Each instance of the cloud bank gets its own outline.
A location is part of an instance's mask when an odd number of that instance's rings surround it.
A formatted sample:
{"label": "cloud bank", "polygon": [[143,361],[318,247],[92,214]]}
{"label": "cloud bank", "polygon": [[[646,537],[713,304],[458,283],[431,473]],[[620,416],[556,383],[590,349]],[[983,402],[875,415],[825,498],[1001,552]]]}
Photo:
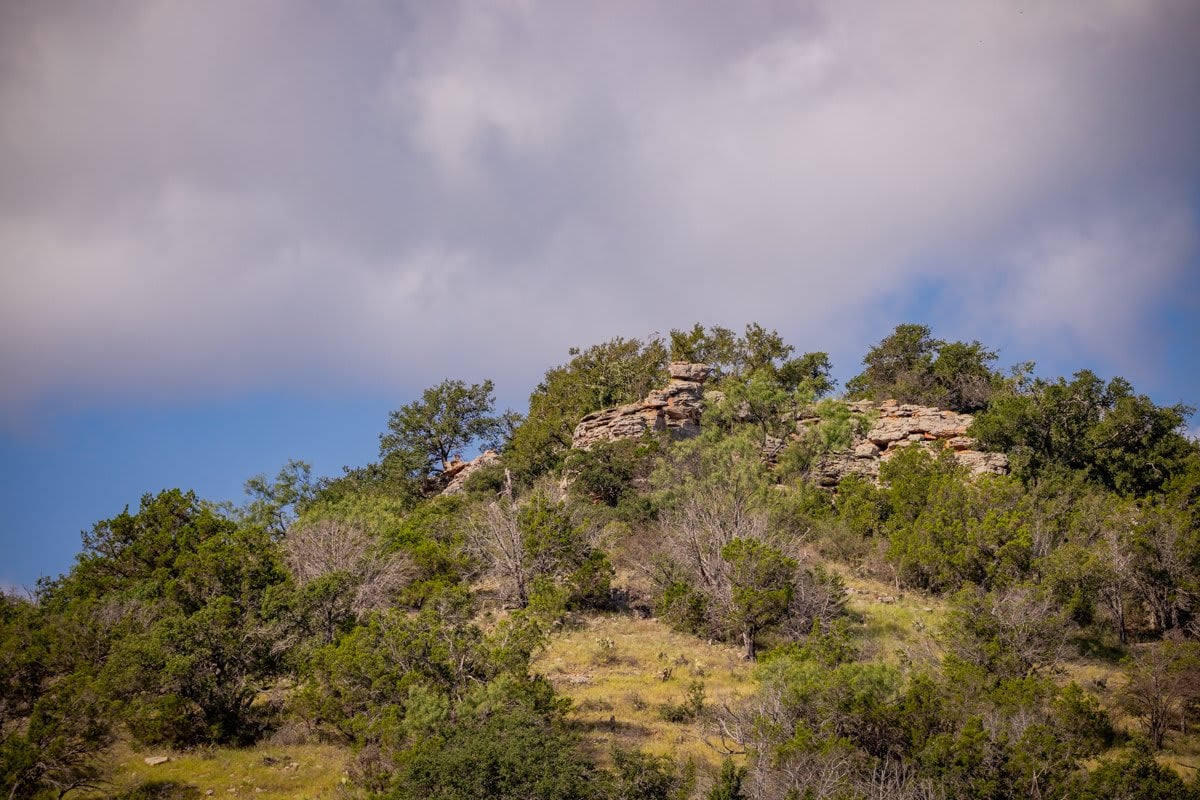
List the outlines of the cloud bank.
{"label": "cloud bank", "polygon": [[446,375],[530,379],[574,345],[704,321],[734,325],[753,319],[778,329],[802,348],[860,353],[928,295],[954,307],[949,335],[1024,343],[1053,342],[1135,364],[1152,345],[1147,322],[1165,301],[1195,288],[1200,231],[1200,6],[1188,0],[1102,0],[1082,8],[1074,3],[664,2],[283,3],[124,1],[99,6],[54,2],[4,5],[0,20],[0,415],[11,420],[54,395],[180,397],[279,387],[419,388]]}

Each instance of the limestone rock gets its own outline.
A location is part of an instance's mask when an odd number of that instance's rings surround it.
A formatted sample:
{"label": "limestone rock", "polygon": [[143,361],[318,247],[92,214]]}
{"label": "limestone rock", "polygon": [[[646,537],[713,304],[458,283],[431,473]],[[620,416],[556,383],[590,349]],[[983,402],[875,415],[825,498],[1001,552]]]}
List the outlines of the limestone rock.
{"label": "limestone rock", "polygon": [[974,475],[985,474],[1005,474],[1008,470],[1008,460],[1005,454],[976,451],[976,441],[965,434],[973,421],[973,415],[917,405],[902,404],[889,400],[878,404],[868,401],[857,401],[847,404],[855,413],[877,413],[878,417],[865,435],[855,440],[850,450],[827,455],[816,465],[815,476],[820,485],[832,487],[849,475],[857,475],[878,481],[880,463],[907,447],[916,446],[925,447],[935,454],[944,449],[953,451],[954,458]]}
{"label": "limestone rock", "polygon": [[496,451],[488,449],[476,458],[468,462],[458,461],[451,462],[442,473],[442,478],[449,480],[442,492],[444,494],[456,494],[464,491],[465,484],[468,478],[481,468],[500,463],[501,457]]}
{"label": "limestone rock", "polygon": [[813,477],[818,485],[828,488],[836,487],[845,478],[854,475],[873,481],[877,480],[879,475],[879,459],[874,456],[859,456],[852,452],[842,452],[825,455],[815,467]]}
{"label": "limestone rock", "polygon": [[708,365],[679,362],[668,365],[668,371],[671,378],[666,387],[653,390],[641,401],[591,413],[584,417],[577,426],[573,434],[572,447],[576,449],[588,449],[601,442],[640,438],[647,431],[667,431],[680,438],[698,435],[704,400],[703,382],[710,376],[711,369]]}
{"label": "limestone rock", "polygon": [[1009,466],[1008,457],[1002,453],[993,453],[971,450],[955,451],[955,459],[961,464],[969,469],[973,475],[988,474],[1007,474]]}
{"label": "limestone rock", "polygon": [[700,383],[704,383],[710,376],[712,371],[710,365],[705,364],[682,362],[674,362],[668,365],[668,372],[672,380]]}

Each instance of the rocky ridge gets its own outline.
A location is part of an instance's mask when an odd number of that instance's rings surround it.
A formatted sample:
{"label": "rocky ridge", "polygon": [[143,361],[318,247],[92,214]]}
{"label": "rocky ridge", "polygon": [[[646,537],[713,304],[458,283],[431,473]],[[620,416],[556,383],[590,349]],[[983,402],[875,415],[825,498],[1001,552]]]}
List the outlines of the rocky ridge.
{"label": "rocky ridge", "polygon": [[[848,475],[857,475],[878,481],[880,464],[906,447],[921,446],[934,452],[951,451],[954,458],[974,475],[990,473],[1003,474],[1008,471],[1008,459],[1004,454],[983,452],[966,432],[974,420],[973,415],[887,400],[881,403],[858,401],[847,403],[855,413],[877,415],[869,430],[856,438],[849,449],[824,456],[814,468],[814,477],[819,486],[834,487]],[[574,430],[572,448],[586,450],[601,442],[640,438],[646,431],[668,431],[681,438],[698,435],[706,396],[703,387],[711,372],[709,365],[677,362],[669,365],[670,382],[665,388],[653,390],[641,401],[591,413],[584,417]],[[820,422],[819,417],[797,421],[797,432]],[[707,402],[722,402],[719,392],[709,392]]]}
{"label": "rocky ridge", "polygon": [[918,405],[900,404],[892,399],[877,404],[870,401],[856,401],[848,404],[853,411],[865,414],[878,412],[878,416],[866,434],[856,438],[850,449],[824,456],[816,465],[814,476],[819,485],[833,487],[850,474],[878,481],[880,464],[901,450],[914,445],[925,447],[935,453],[949,449],[957,462],[968,469],[972,475],[1008,473],[1008,458],[1003,454],[977,450],[977,441],[965,434],[974,420],[972,415]]}
{"label": "rocky ridge", "polygon": [[707,364],[676,362],[668,365],[670,380],[666,387],[652,390],[643,400],[591,413],[584,417],[573,431],[572,448],[586,450],[601,442],[640,438],[647,431],[666,431],[681,439],[698,435],[704,397],[703,385],[712,372]]}

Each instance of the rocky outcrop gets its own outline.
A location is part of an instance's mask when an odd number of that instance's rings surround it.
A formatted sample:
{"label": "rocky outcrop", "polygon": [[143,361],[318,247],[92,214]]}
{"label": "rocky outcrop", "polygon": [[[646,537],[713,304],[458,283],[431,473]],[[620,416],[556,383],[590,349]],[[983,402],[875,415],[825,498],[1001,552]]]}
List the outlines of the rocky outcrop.
{"label": "rocky outcrop", "polygon": [[703,385],[711,373],[711,368],[704,364],[678,362],[668,365],[670,380],[666,387],[653,390],[641,401],[591,413],[583,418],[574,430],[572,448],[586,450],[601,442],[640,438],[647,431],[666,431],[681,439],[699,434],[704,395]]}
{"label": "rocky outcrop", "polygon": [[974,420],[972,415],[934,408],[887,401],[877,405],[866,400],[849,404],[857,413],[878,413],[878,417],[865,435],[857,437],[851,449],[823,457],[815,469],[816,480],[821,485],[832,487],[851,474],[874,480],[878,480],[880,463],[906,447],[923,446],[936,453],[949,449],[954,458],[974,475],[990,473],[1005,474],[1008,470],[1008,459],[1004,454],[983,452],[976,449],[977,442],[965,434]]}
{"label": "rocky outcrop", "polygon": [[[856,475],[875,481],[879,478],[881,463],[906,447],[921,446],[936,454],[949,449],[955,459],[974,475],[989,473],[1003,474],[1008,472],[1008,459],[1004,454],[981,452],[967,432],[974,419],[973,415],[888,400],[883,402],[857,401],[848,404],[853,412],[876,416],[866,434],[857,436],[849,449],[824,456],[814,468],[814,477],[819,486],[834,487],[847,476]],[[681,438],[699,434],[703,407],[724,401],[723,393],[712,391],[705,394],[703,387],[712,370],[705,364],[673,363],[669,366],[670,381],[665,388],[653,390],[641,401],[591,413],[583,418],[574,431],[572,445],[574,449],[588,449],[601,442],[640,438],[646,431],[666,431]],[[763,457],[773,460],[788,442],[769,438]],[[820,417],[796,420],[797,433],[821,422]]]}
{"label": "rocky outcrop", "polygon": [[481,468],[501,463],[501,457],[496,451],[488,449],[474,459],[468,462],[457,460],[450,462],[442,473],[441,478],[448,481],[441,494],[454,494],[463,492],[467,479]]}

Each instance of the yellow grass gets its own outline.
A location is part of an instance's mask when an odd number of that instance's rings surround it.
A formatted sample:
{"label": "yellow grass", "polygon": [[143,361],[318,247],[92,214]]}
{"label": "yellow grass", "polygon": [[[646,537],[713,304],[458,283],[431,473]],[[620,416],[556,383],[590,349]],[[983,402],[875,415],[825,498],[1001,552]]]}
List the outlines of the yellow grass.
{"label": "yellow grass", "polygon": [[[259,746],[241,749],[225,748],[178,753],[167,750],[143,751],[135,750],[126,745],[119,745],[112,750],[108,785],[103,793],[92,793],[81,797],[123,797],[175,799],[212,797],[224,800],[241,797],[256,800],[317,800],[334,797],[343,780],[348,751],[331,745]],[[145,764],[145,757],[168,755],[171,761],[153,766]]]}
{"label": "yellow grass", "polygon": [[571,698],[574,704],[570,717],[581,729],[587,749],[602,763],[609,763],[613,746],[642,749],[651,753],[718,767],[726,755],[705,714],[689,722],[668,722],[659,711],[664,704],[683,705],[692,682],[704,683],[707,710],[733,704],[753,693],[752,666],[741,658],[737,648],[674,632],[658,620],[602,615],[586,618],[581,626],[557,635],[535,661],[533,669],[549,678],[558,692]]}
{"label": "yellow grass", "polygon": [[898,591],[892,585],[860,576],[835,564],[826,564],[827,568],[839,571],[848,589],[847,608],[860,624],[853,628],[858,637],[863,659],[893,664],[935,660],[943,653],[937,638],[945,617],[946,605],[944,600],[908,591]]}

